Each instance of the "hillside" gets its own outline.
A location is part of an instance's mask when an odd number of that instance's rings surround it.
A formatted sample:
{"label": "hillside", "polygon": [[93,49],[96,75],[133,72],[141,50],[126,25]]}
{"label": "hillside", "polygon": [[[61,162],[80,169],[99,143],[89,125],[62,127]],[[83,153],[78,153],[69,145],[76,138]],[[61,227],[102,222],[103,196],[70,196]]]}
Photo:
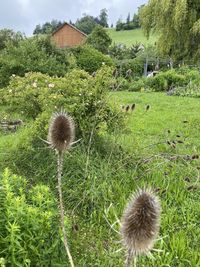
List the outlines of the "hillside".
{"label": "hillside", "polygon": [[125,31],[117,31],[114,29],[113,29],[109,28],[111,29],[107,29],[108,32],[113,41],[113,43],[120,43],[124,44],[128,46],[131,46],[133,43],[140,42],[144,44],[151,44],[155,43],[156,39],[156,36],[151,36],[149,40],[145,37],[143,32],[142,29],[129,30]]}

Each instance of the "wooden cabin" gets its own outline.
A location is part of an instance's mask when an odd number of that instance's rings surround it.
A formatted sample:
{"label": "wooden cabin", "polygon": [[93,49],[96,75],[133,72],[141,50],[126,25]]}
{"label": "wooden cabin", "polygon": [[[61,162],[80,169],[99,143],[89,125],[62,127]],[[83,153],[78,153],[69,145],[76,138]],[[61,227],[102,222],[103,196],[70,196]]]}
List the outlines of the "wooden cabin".
{"label": "wooden cabin", "polygon": [[68,23],[65,23],[55,31],[52,35],[52,40],[57,47],[60,48],[71,47],[83,44],[86,41],[87,35],[72,25]]}

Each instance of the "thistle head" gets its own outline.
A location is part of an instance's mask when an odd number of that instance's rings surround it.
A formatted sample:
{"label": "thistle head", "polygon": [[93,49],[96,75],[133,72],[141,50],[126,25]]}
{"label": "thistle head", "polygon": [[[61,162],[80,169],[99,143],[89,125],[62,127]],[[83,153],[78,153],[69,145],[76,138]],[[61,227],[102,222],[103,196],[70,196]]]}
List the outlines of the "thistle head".
{"label": "thistle head", "polygon": [[57,112],[52,115],[50,122],[49,130],[48,135],[48,140],[52,148],[56,149],[57,151],[62,152],[70,148],[74,140],[75,134],[74,123],[72,119],[66,112],[62,111],[61,112]]}
{"label": "thistle head", "polygon": [[151,190],[140,190],[132,196],[126,208],[122,217],[121,232],[123,243],[127,250],[131,255],[135,256],[146,253],[153,248],[154,243],[159,231],[160,221],[160,215],[161,209],[159,199],[153,194]]}

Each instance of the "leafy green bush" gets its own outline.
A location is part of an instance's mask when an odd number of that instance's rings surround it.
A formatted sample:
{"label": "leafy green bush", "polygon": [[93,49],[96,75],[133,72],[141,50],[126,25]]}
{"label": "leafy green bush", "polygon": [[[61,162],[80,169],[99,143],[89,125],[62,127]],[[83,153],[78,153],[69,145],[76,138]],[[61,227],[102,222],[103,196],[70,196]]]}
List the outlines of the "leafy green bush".
{"label": "leafy green bush", "polygon": [[80,46],[72,49],[73,53],[76,58],[78,67],[90,73],[91,74],[101,68],[104,64],[108,66],[114,66],[114,62],[113,61],[110,57],[103,54],[102,53],[91,46],[86,45],[84,46]]}
{"label": "leafy green bush", "polygon": [[11,45],[13,44],[8,44],[6,48],[1,52],[0,57],[0,87],[6,86],[9,82],[10,76],[14,74],[15,75],[23,76],[25,73],[33,71],[34,72],[39,72],[48,74],[52,76],[56,75],[60,76],[64,76],[68,70],[69,67],[68,56],[67,52],[57,49],[53,46],[48,38],[35,37],[31,38],[25,39],[19,42],[17,46]]}
{"label": "leafy green bush", "polygon": [[87,42],[88,44],[93,46],[96,49],[101,52],[106,54],[108,51],[108,47],[111,45],[112,41],[112,40],[105,29],[100,25],[97,25],[89,36],[88,35]]}
{"label": "leafy green bush", "polygon": [[[12,174],[7,169],[2,175],[0,181],[0,199],[1,203],[0,210],[0,227],[1,231],[0,246],[0,258],[3,258],[6,266],[62,266],[66,260],[63,251],[63,247],[59,232],[56,206],[56,202],[48,187],[43,185],[37,185],[28,191],[28,185],[26,179]],[[66,220],[66,227],[70,225],[69,220]]]}
{"label": "leafy green bush", "polygon": [[175,88],[175,90],[173,91],[172,95],[183,96],[194,97],[199,98],[200,96],[200,82],[199,85],[191,84],[184,87],[179,87]]}
{"label": "leafy green bush", "polygon": [[148,78],[147,77],[145,87],[150,88],[154,91],[163,91],[167,90],[168,86],[168,81],[164,78],[162,74],[160,76],[159,74],[154,77]]}
{"label": "leafy green bush", "polygon": [[127,71],[130,70],[131,70],[132,74],[133,77],[137,76],[141,76],[143,73],[143,64],[140,63],[137,58],[133,59],[129,59],[125,60],[117,61],[116,65],[119,72],[123,77],[126,77],[127,75]]}
{"label": "leafy green bush", "polygon": [[[114,43],[113,45],[109,47],[109,54],[114,58],[118,60],[131,59],[132,59],[136,58],[138,53],[143,50],[143,45],[141,43],[137,43],[137,42],[131,45],[133,46],[130,47],[126,47],[126,45],[122,44],[116,44]],[[143,62],[140,63],[143,64]]]}
{"label": "leafy green bush", "polygon": [[[109,89],[113,81],[112,73],[112,69],[105,66],[98,71],[97,70],[95,77],[90,76],[88,73],[82,70],[71,70],[64,78],[50,77],[47,75],[39,73],[28,73],[23,77],[12,77],[11,81],[9,86],[1,91],[1,96],[7,106],[10,106],[10,110],[19,112],[26,116],[26,118],[36,119],[41,113],[46,112],[50,115],[53,111],[57,111],[64,109],[71,113],[75,119],[78,126],[77,133],[78,131],[81,136],[90,134],[91,130],[95,131],[102,124],[107,127],[112,119],[109,116],[111,108],[109,105],[107,97]],[[114,116],[116,123],[118,116]]]}
{"label": "leafy green bush", "polygon": [[131,84],[129,88],[129,91],[133,91],[138,92],[144,89],[146,85],[146,78],[142,78],[136,81],[131,82]]}
{"label": "leafy green bush", "polygon": [[116,81],[115,85],[113,89],[118,91],[121,90],[119,91],[124,91],[129,90],[130,84],[128,80],[122,77],[118,77],[116,80]]}
{"label": "leafy green bush", "polygon": [[[144,90],[153,91],[169,91],[173,89],[175,93],[175,88],[181,88],[182,93],[184,87],[187,92],[188,90],[188,94],[191,94],[191,86],[192,84],[193,88],[197,88],[199,85],[200,78],[200,74],[198,70],[191,70],[187,68],[182,68],[180,69],[174,69],[163,72],[158,73],[156,76],[152,77],[142,78],[137,81],[132,82],[132,83],[129,89],[131,91],[140,91],[142,87]],[[193,90],[196,91],[196,89]]]}
{"label": "leafy green bush", "polygon": [[167,88],[170,89],[172,87],[184,85],[186,82],[187,84],[186,78],[185,76],[177,73],[175,69],[173,69],[171,70],[157,74],[159,75],[156,76],[164,78],[166,80],[167,84]]}
{"label": "leafy green bush", "polygon": [[112,44],[109,48],[109,55],[113,58],[118,59],[116,60],[121,60],[130,58],[130,52],[129,48],[125,47],[127,46],[123,44],[114,44],[116,43]]}

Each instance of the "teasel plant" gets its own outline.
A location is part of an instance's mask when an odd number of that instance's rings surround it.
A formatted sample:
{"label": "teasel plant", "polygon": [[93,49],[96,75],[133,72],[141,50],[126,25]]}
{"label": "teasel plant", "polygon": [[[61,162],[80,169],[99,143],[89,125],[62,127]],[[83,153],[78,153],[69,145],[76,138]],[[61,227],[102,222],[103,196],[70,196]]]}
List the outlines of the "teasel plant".
{"label": "teasel plant", "polygon": [[157,196],[156,197],[151,189],[139,189],[136,193],[132,195],[126,207],[122,216],[120,231],[122,239],[122,242],[126,250],[127,254],[125,264],[126,267],[130,267],[134,261],[134,267],[136,267],[136,261],[137,257],[143,254],[147,254],[153,247],[159,232],[160,224],[160,217],[161,209],[160,202]]}
{"label": "teasel plant", "polygon": [[62,112],[57,112],[53,114],[50,121],[48,135],[48,139],[47,143],[49,144],[51,148],[55,150],[57,155],[57,180],[58,184],[59,202],[60,221],[63,238],[64,245],[71,267],[75,267],[70,251],[66,232],[64,222],[64,214],[65,214],[63,201],[62,190],[62,177],[63,165],[64,153],[69,150],[72,145],[77,142],[74,142],[75,134],[75,128],[73,120],[65,111],[60,111]]}

